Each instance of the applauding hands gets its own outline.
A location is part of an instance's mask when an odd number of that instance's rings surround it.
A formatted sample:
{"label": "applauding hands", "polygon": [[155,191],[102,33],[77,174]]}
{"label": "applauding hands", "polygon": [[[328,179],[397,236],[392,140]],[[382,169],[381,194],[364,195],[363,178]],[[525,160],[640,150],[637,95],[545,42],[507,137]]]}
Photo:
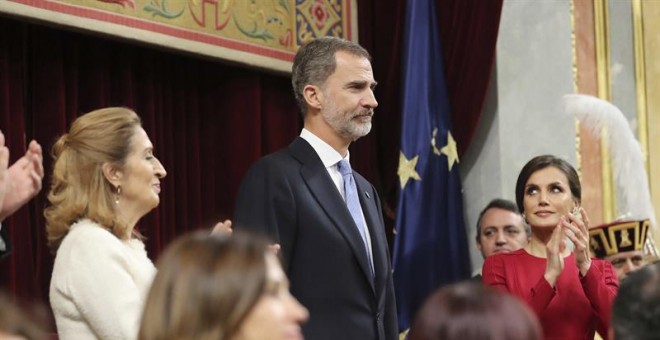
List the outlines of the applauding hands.
{"label": "applauding hands", "polygon": [[0,131],[0,222],[13,213],[37,194],[42,189],[42,180],[44,176],[42,148],[35,140],[31,141],[24,156],[8,167],[9,152],[5,144],[5,140],[4,136]]}
{"label": "applauding hands", "polygon": [[552,235],[546,246],[547,258],[547,265],[544,277],[553,287],[558,277],[564,269],[564,259],[567,249],[567,240],[572,241],[575,246],[574,252],[575,256],[575,263],[579,270],[581,276],[585,276],[591,265],[591,260],[589,252],[589,236],[588,232],[589,218],[584,209],[580,207],[579,214],[570,213],[561,217],[558,224],[553,231]]}

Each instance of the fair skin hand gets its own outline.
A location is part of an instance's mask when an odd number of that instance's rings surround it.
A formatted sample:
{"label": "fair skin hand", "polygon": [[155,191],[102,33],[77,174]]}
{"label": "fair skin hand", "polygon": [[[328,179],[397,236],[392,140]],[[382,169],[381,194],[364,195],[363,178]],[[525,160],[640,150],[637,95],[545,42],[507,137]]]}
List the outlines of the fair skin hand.
{"label": "fair skin hand", "polygon": [[233,231],[232,227],[232,223],[230,220],[226,220],[222,222],[218,222],[213,228],[211,232],[212,235],[231,235]]}
{"label": "fair skin hand", "polygon": [[547,260],[546,265],[546,269],[544,277],[549,284],[554,287],[559,276],[563,270],[565,265],[564,260],[566,248],[566,243],[563,236],[563,230],[561,224],[554,229],[554,230],[546,246],[546,256]]}
{"label": "fair skin hand", "polygon": [[9,152],[8,148],[5,145],[5,141],[4,134],[0,133],[0,207],[3,206],[4,198],[7,188],[7,183],[8,179],[7,172],[8,168]]}
{"label": "fair skin hand", "polygon": [[[212,235],[224,235],[229,236],[233,233],[232,224],[231,220],[224,220],[226,221],[216,223],[211,232]],[[269,246],[269,248],[275,256],[278,254],[281,248],[279,244],[273,244]]]}
{"label": "fair skin hand", "polygon": [[591,260],[588,245],[588,230],[589,220],[585,210],[580,207],[580,213],[582,214],[583,220],[570,213],[561,217],[559,225],[555,228],[549,241],[546,247],[547,257],[547,262],[546,271],[544,276],[553,288],[558,277],[564,269],[564,257],[562,254],[566,252],[566,244],[565,237],[571,240],[574,244],[575,263],[579,270],[581,276],[585,276],[591,265]]}
{"label": "fair skin hand", "polygon": [[17,160],[14,164],[7,168],[7,161],[2,159],[8,159],[9,153],[7,149],[4,145],[4,136],[2,136],[2,145],[0,153],[0,168],[6,169],[3,177],[0,181],[0,193],[4,193],[4,200],[0,200],[2,204],[0,211],[0,222],[24,205],[40,191],[42,187],[42,180],[44,176],[42,148],[35,140],[31,141],[24,156]]}
{"label": "fair skin hand", "polygon": [[589,219],[587,213],[581,206],[579,209],[582,218],[579,217],[570,213],[563,218],[561,222],[564,230],[570,230],[570,232],[565,232],[565,235],[574,243],[575,247],[574,251],[576,264],[580,272],[581,276],[585,276],[591,265],[591,260],[589,246],[589,231],[588,233]]}

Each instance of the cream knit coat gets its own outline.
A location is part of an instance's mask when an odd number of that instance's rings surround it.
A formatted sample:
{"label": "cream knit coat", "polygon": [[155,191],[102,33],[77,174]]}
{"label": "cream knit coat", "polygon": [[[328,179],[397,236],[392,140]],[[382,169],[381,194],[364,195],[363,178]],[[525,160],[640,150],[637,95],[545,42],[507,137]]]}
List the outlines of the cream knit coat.
{"label": "cream knit coat", "polygon": [[73,224],[61,244],[56,255],[50,288],[50,303],[55,316],[59,336],[61,340],[76,339],[135,339],[138,332],[144,301],[156,271],[155,267],[147,256],[143,242],[136,240],[122,241],[101,226],[87,219],[83,219]]}

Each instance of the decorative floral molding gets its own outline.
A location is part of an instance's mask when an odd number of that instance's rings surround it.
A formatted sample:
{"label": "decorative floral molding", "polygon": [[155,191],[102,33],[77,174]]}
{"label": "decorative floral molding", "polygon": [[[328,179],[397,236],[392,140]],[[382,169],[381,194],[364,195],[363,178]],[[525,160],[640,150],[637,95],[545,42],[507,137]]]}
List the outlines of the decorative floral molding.
{"label": "decorative floral molding", "polygon": [[68,27],[96,32],[218,58],[247,65],[290,73],[291,62],[296,51],[303,43],[316,37],[329,35],[357,41],[357,25],[356,0],[2,0],[0,4],[0,12],[59,24]]}

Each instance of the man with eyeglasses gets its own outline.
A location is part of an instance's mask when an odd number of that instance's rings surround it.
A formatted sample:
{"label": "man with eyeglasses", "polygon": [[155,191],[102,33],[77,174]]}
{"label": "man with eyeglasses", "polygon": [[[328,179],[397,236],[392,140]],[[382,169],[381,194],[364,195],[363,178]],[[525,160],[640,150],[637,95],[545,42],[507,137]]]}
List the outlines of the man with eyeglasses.
{"label": "man with eyeglasses", "polygon": [[646,263],[646,259],[643,251],[647,236],[649,227],[649,220],[644,220],[640,221],[620,221],[595,227],[590,230],[590,245],[592,250],[596,257],[605,259],[611,262],[616,271],[619,281],[623,281],[630,273],[643,267]]}

